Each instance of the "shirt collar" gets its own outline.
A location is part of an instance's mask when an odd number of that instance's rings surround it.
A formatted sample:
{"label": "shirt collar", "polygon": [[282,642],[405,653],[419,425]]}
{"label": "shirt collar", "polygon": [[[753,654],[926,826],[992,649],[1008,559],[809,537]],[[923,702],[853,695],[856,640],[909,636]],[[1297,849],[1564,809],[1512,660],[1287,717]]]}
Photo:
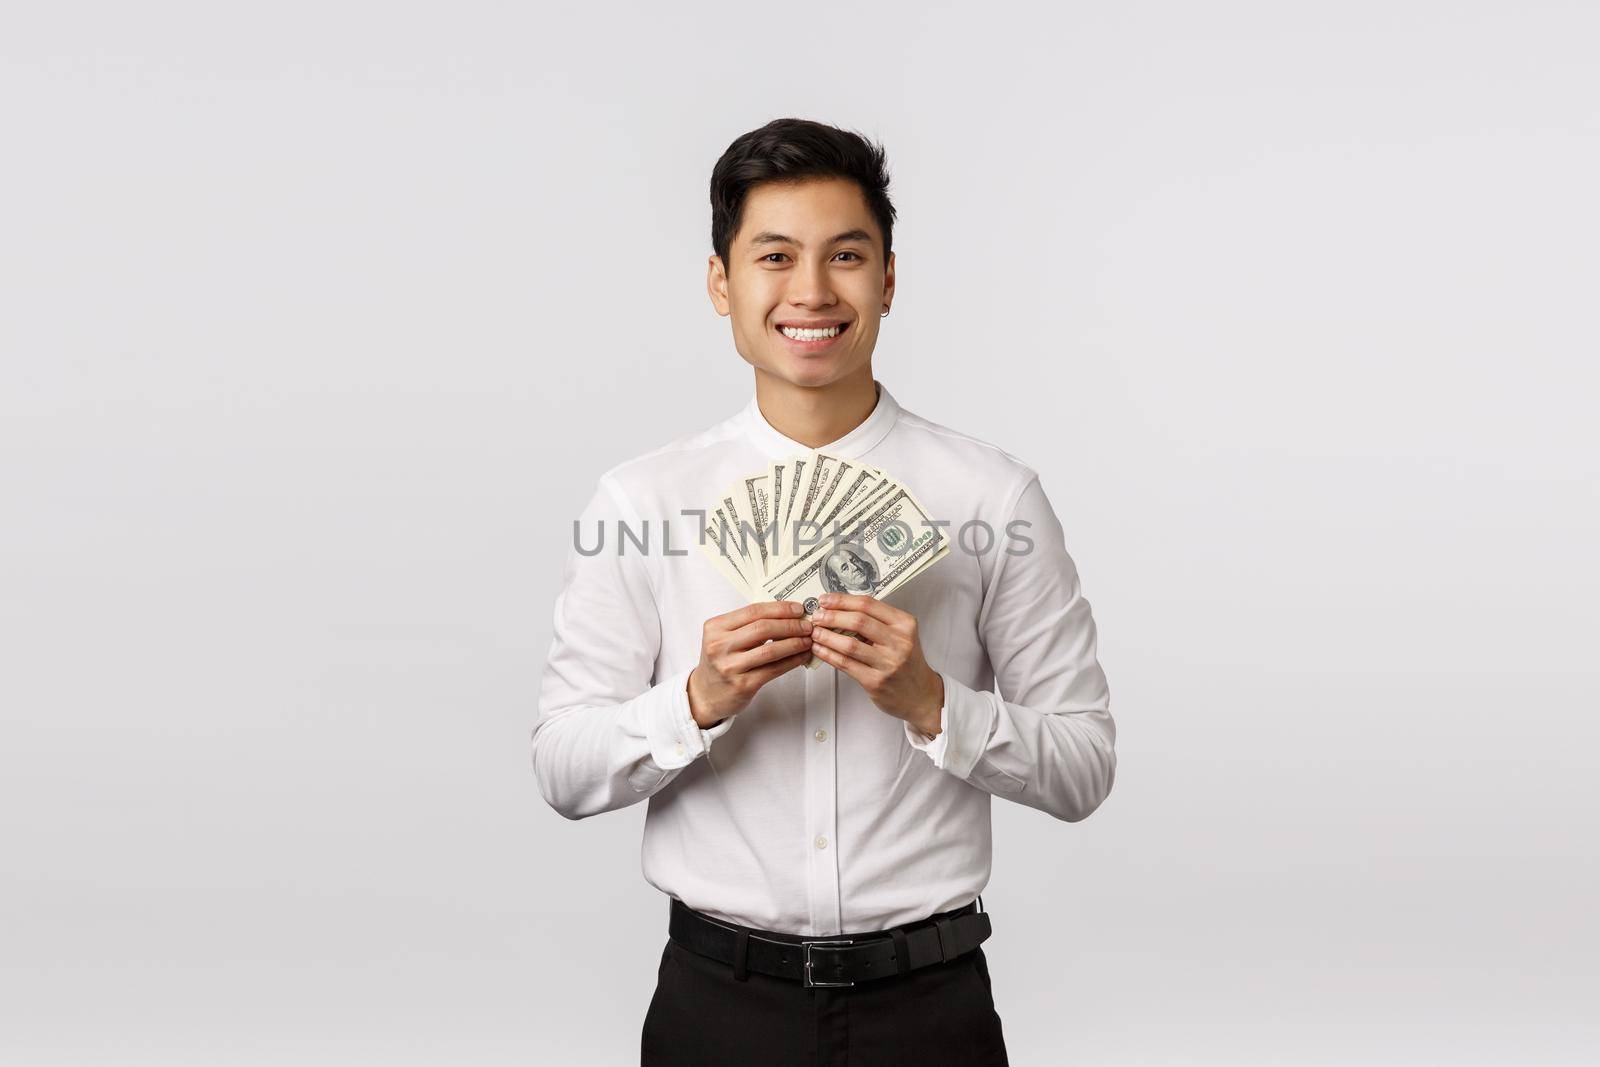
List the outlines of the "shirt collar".
{"label": "shirt collar", "polygon": [[878,397],[875,407],[865,420],[841,438],[813,449],[782,434],[770,424],[760,410],[756,397],[752,395],[741,416],[747,434],[763,452],[775,459],[801,452],[819,451],[846,458],[859,458],[880,442],[891,430],[901,409],[887,388],[875,380]]}

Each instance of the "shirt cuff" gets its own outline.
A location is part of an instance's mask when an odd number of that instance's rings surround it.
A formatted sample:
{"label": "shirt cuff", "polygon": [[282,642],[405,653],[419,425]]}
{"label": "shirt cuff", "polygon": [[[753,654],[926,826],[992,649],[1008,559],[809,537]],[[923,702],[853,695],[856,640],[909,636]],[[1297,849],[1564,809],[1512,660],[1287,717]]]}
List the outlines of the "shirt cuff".
{"label": "shirt cuff", "polygon": [[691,714],[686,686],[693,667],[670,676],[655,687],[655,699],[648,715],[648,736],[652,759],[664,770],[679,769],[710,750],[712,742],[730,729],[737,716],[730,716],[708,730],[700,728]]}
{"label": "shirt cuff", "polygon": [[940,733],[932,739],[908,721],[903,724],[908,741],[912,746],[928,755],[936,767],[942,767],[942,760],[947,749],[949,724],[948,717],[948,701],[940,708]]}
{"label": "shirt cuff", "polygon": [[929,739],[907,721],[904,725],[908,740],[912,746],[927,754],[937,767],[965,781],[980,758],[997,723],[997,711],[992,700],[940,671],[945,687],[945,702],[941,709],[941,731],[936,738]]}

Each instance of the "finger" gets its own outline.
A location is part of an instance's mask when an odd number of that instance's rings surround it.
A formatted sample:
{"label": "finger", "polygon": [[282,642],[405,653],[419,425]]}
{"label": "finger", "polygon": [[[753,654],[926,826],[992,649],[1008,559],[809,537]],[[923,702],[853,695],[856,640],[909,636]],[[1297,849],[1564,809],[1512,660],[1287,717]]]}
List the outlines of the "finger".
{"label": "finger", "polygon": [[729,658],[725,672],[728,676],[733,677],[800,652],[809,652],[812,642],[809,636],[775,640]]}
{"label": "finger", "polygon": [[854,679],[865,687],[870,679],[875,678],[875,673],[871,667],[819,642],[814,644],[813,651],[821,659]]}
{"label": "finger", "polygon": [[878,647],[861,641],[856,638],[819,626],[812,631],[812,639],[817,646],[825,647],[866,665],[886,670],[889,665],[886,653]]}
{"label": "finger", "polygon": [[889,644],[894,636],[894,631],[873,617],[862,612],[830,609],[824,609],[813,613],[811,620],[814,624],[836,631],[852,631],[874,644]]}
{"label": "finger", "polygon": [[787,672],[808,662],[812,654],[812,650],[808,649],[747,672],[745,677],[755,680],[758,687]]}
{"label": "finger", "polygon": [[768,640],[808,635],[812,628],[812,620],[804,618],[782,619],[759,619],[729,633],[725,639],[729,651],[739,651],[757,646]]}
{"label": "finger", "polygon": [[907,612],[887,604],[874,597],[857,594],[826,593],[819,598],[823,608],[857,611],[870,615],[886,624],[897,628],[911,617]]}
{"label": "finger", "polygon": [[715,618],[724,630],[736,629],[759,619],[797,618],[803,615],[803,607],[796,601],[762,601],[745,606]]}

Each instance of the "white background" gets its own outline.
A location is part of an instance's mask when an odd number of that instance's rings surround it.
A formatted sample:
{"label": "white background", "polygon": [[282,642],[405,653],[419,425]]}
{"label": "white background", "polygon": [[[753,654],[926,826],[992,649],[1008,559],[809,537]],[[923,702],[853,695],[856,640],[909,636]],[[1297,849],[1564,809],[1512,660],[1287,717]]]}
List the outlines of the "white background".
{"label": "white background", "polygon": [[893,165],[899,292],[874,367],[908,409],[1000,445],[1040,469],[1094,606],[1119,729],[1120,776],[1105,807],[1077,826],[998,800],[989,959],[1015,1064],[1568,1064],[1596,1048],[1600,705],[1595,663],[1597,245],[1596,9],[1580,3],[941,5],[528,5],[460,4],[8,4],[0,18],[0,486],[0,1059],[19,1064],[605,1064],[634,1062],[668,911],[637,870],[642,806],[571,824],[542,804],[527,741],[569,526],[603,468],[736,411],[752,381],[704,294],[710,166],[735,136],[781,114],[823,119],[883,139]]}

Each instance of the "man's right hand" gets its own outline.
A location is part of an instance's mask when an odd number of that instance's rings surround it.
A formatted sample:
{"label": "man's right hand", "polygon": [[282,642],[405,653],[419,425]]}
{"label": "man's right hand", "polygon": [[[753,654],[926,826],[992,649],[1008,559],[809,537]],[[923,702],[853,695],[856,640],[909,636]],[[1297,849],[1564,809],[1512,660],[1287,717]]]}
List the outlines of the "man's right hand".
{"label": "man's right hand", "polygon": [[765,683],[808,661],[812,655],[811,620],[804,618],[802,605],[794,601],[771,601],[753,604],[707,620],[703,629],[701,660],[688,677],[687,690],[692,718],[705,730],[742,710]]}

